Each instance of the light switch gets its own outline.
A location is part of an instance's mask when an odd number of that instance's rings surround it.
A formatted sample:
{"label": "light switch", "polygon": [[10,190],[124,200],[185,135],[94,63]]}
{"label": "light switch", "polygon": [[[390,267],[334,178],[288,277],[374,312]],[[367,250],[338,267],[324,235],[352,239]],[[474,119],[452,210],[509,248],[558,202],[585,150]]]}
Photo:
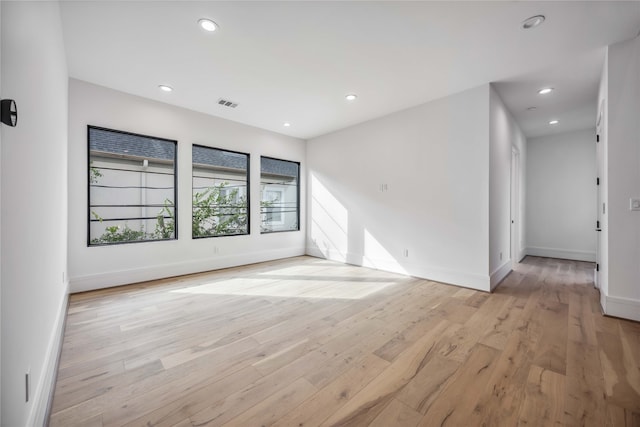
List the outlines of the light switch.
{"label": "light switch", "polygon": [[636,198],[631,198],[630,201],[630,210],[633,211],[640,211],[640,199]]}

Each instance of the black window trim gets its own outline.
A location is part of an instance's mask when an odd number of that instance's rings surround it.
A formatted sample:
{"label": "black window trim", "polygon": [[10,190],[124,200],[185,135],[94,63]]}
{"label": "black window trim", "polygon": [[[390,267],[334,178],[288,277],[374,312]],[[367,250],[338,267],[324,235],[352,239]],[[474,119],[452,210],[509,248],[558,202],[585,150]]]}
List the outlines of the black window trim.
{"label": "black window trim", "polygon": [[[300,215],[301,208],[300,207],[300,180],[301,162],[289,160],[268,156],[261,155],[260,158],[264,158],[268,159],[292,163],[296,164],[298,166],[297,171],[296,184],[297,194],[296,192],[297,200],[297,207],[296,211],[297,219],[297,229],[286,230],[266,231],[260,231],[260,235],[266,234],[270,234],[292,232],[300,232],[301,228]],[[260,177],[262,183],[262,170],[260,170]],[[262,193],[261,195],[261,201],[262,199]]]}
{"label": "black window trim", "polygon": [[[251,200],[250,195],[251,191],[250,180],[251,170],[250,163],[251,157],[250,153],[246,153],[238,151],[226,149],[200,144],[193,143],[191,148],[196,147],[213,149],[226,152],[243,155],[247,156],[246,182],[247,192],[246,190],[247,198],[247,232],[240,234],[211,235],[194,237],[192,230],[191,236],[192,240],[196,240],[212,238],[222,238],[229,237],[246,236],[251,234]],[[191,162],[192,166],[191,179],[191,217],[193,222],[193,150]]]}
{"label": "black window trim", "polygon": [[[178,182],[178,141],[170,139],[143,134],[113,129],[99,126],[87,125],[87,178],[86,182],[87,186],[87,247],[97,247],[114,246],[126,244],[174,241],[178,240]],[[153,139],[163,141],[170,142],[175,145],[174,154],[174,180],[173,184],[174,188],[174,237],[169,239],[155,239],[126,241],[115,243],[91,243],[91,187],[90,183],[91,175],[91,162],[90,133],[91,129],[99,130],[140,137]]]}

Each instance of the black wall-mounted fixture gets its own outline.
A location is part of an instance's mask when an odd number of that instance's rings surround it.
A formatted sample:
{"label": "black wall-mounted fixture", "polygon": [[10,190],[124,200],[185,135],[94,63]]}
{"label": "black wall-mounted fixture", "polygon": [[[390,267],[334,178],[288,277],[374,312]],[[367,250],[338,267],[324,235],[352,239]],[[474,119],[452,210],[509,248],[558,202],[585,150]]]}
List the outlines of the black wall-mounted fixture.
{"label": "black wall-mounted fixture", "polygon": [[17,115],[18,117],[17,108],[15,101],[11,99],[4,99],[0,101],[0,121],[5,124],[14,128],[17,124]]}

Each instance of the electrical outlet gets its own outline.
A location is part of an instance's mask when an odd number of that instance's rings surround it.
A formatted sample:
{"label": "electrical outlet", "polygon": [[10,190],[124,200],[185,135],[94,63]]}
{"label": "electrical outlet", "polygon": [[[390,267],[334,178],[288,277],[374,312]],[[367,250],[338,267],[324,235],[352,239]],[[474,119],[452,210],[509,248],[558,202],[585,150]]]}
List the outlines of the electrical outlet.
{"label": "electrical outlet", "polygon": [[219,254],[219,248],[216,246],[214,246],[213,249],[213,253],[215,254]]}
{"label": "electrical outlet", "polygon": [[409,256],[408,249],[404,249],[403,253],[404,257],[408,257]]}
{"label": "electrical outlet", "polygon": [[503,254],[501,251],[499,254],[499,259],[502,260],[503,258]]}

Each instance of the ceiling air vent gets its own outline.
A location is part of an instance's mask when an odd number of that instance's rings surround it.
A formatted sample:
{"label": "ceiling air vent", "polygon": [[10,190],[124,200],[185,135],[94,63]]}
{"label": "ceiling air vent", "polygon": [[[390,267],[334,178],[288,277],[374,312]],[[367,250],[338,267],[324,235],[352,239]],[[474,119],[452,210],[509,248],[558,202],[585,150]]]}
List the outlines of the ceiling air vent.
{"label": "ceiling air vent", "polygon": [[218,101],[218,104],[226,107],[235,108],[239,105],[238,104],[231,101],[220,98]]}

